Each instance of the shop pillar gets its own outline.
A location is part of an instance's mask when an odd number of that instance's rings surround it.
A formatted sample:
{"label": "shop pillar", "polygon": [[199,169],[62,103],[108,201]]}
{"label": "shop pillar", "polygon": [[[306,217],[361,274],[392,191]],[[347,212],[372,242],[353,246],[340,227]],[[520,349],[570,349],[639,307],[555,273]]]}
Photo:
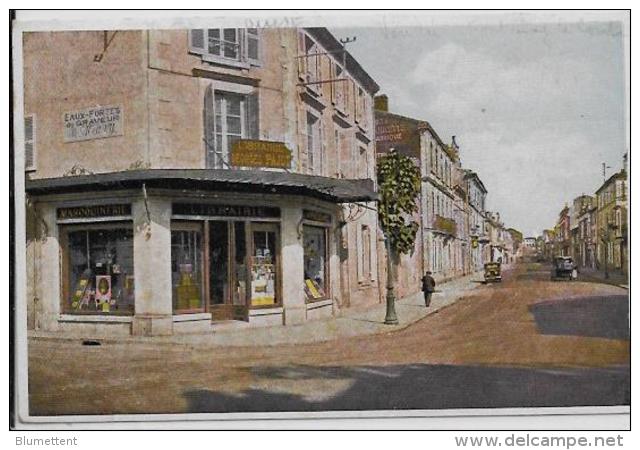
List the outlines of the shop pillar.
{"label": "shop pillar", "polygon": [[133,203],[132,208],[134,223],[134,262],[135,284],[135,314],[133,318],[132,331],[134,335],[156,336],[161,335],[169,335],[173,333],[172,306],[171,264],[171,236],[170,232],[171,206],[171,201],[150,197],[152,198],[141,198]]}
{"label": "shop pillar", "polygon": [[306,320],[306,307],[304,289],[304,260],[302,236],[302,208],[296,205],[283,207],[281,211],[282,215],[282,281],[284,325],[300,324]]}
{"label": "shop pillar", "polygon": [[60,276],[60,246],[58,236],[58,230],[56,222],[56,209],[53,205],[46,203],[39,203],[37,209],[37,214],[34,220],[39,221],[34,227],[38,230],[33,244],[37,250],[34,253],[36,269],[35,270],[36,286],[34,291],[37,301],[34,301],[35,329],[50,331],[57,331],[59,326],[58,321],[60,314],[61,283]]}

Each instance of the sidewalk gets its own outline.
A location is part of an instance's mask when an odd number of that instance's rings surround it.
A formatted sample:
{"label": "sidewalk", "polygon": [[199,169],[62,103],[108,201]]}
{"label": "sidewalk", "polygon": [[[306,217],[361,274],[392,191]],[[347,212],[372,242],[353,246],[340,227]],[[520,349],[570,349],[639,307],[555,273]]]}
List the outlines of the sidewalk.
{"label": "sidewalk", "polygon": [[[211,347],[212,346],[271,346],[285,344],[304,344],[327,341],[344,338],[397,331],[405,328],[419,320],[453,303],[462,296],[476,287],[481,286],[482,273],[475,273],[437,286],[429,308],[425,308],[422,292],[403,298],[396,302],[396,310],[399,325],[384,325],[386,309],[385,303],[375,305],[365,309],[353,310],[345,310],[337,317],[308,322],[298,325],[257,328],[247,327],[237,328],[213,327],[210,333],[149,337],[132,336],[115,338],[97,338],[103,342],[114,342],[161,343]],[[56,339],[66,339],[57,333],[29,332],[29,338]],[[75,340],[79,338],[68,338]]]}
{"label": "sidewalk", "polygon": [[609,279],[605,278],[604,271],[587,268],[579,268],[578,281],[594,281],[596,282],[610,284],[618,286],[622,288],[629,289],[629,280],[618,270],[613,270],[609,271]]}

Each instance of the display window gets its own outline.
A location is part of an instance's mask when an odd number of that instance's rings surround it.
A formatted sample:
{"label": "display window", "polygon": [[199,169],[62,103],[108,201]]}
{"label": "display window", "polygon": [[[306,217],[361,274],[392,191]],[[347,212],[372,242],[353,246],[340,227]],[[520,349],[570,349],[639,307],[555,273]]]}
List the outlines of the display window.
{"label": "display window", "polygon": [[279,265],[279,224],[271,222],[257,222],[249,220],[223,220],[216,218],[200,220],[181,219],[172,221],[171,243],[173,302],[174,313],[211,312],[213,320],[248,320],[249,309],[274,307],[280,304]]}
{"label": "display window", "polygon": [[267,224],[252,224],[252,237],[253,235],[252,248],[253,252],[250,260],[251,280],[251,306],[272,306],[278,303],[276,294],[277,280],[277,229],[275,225]]}
{"label": "display window", "polygon": [[133,228],[120,225],[96,225],[94,226],[77,226],[61,227],[61,238],[63,261],[63,302],[62,309],[64,313],[117,314],[134,314],[135,286],[133,255]]}
{"label": "display window", "polygon": [[303,225],[303,232],[304,260],[304,288],[307,302],[311,302],[328,298],[328,292],[327,248],[327,228],[317,226]]}
{"label": "display window", "polygon": [[198,224],[173,223],[171,234],[171,268],[173,299],[173,310],[177,313],[195,313],[204,311],[203,274],[204,270],[203,251],[203,239],[202,226]]}

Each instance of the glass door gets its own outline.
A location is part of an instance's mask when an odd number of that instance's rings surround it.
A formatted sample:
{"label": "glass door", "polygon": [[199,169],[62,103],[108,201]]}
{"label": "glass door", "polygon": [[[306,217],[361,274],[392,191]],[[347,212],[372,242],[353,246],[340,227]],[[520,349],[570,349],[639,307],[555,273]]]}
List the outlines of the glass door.
{"label": "glass door", "polygon": [[278,267],[279,262],[277,251],[279,247],[278,239],[279,239],[277,224],[251,223],[251,246],[250,269],[251,288],[250,291],[250,303],[252,307],[264,307],[279,304]]}

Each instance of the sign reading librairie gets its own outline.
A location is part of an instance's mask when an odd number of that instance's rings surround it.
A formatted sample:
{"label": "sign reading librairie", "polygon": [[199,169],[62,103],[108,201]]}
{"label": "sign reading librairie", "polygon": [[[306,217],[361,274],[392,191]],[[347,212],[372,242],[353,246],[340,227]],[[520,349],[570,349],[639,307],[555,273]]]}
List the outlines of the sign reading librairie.
{"label": "sign reading librairie", "polygon": [[64,142],[74,142],[95,139],[105,138],[123,135],[123,113],[121,105],[113,106],[98,106],[70,112],[66,112],[63,116],[64,126]]}
{"label": "sign reading librairie", "polygon": [[291,165],[291,152],[283,142],[279,142],[258,140],[248,140],[244,139],[235,141],[232,146],[230,159],[232,166],[260,167],[283,168],[289,169]]}
{"label": "sign reading librairie", "polygon": [[245,217],[268,218],[273,218],[280,217],[280,209],[276,207],[258,206],[234,205],[208,204],[192,203],[174,203],[172,206],[172,215],[200,216],[217,217]]}

